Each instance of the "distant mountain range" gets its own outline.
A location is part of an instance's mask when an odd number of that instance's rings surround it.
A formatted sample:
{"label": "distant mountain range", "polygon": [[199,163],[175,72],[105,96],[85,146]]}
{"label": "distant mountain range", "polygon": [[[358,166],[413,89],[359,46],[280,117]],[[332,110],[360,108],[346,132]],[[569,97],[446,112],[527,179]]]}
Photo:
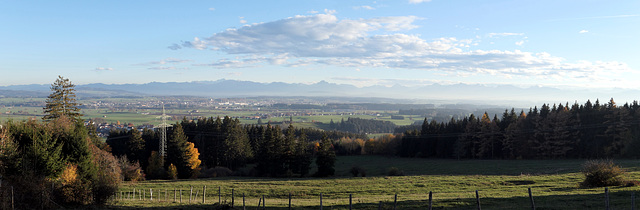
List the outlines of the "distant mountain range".
{"label": "distant mountain range", "polygon": [[[173,82],[162,83],[156,82],[141,84],[104,84],[100,83],[81,85],[76,86],[78,97],[112,97],[135,96],[194,96],[218,98],[249,97],[271,96],[288,97],[302,96],[311,97],[347,97],[408,99],[413,100],[417,103],[428,103],[432,100],[445,101],[452,103],[476,103],[527,106],[533,106],[545,103],[572,103],[576,101],[581,104],[588,99],[594,101],[599,98],[602,103],[614,98],[618,103],[629,102],[640,99],[640,90],[618,89],[603,90],[599,89],[566,90],[547,87],[536,87],[522,88],[510,85],[477,85],[461,84],[445,85],[435,84],[416,87],[397,85],[391,87],[379,86],[358,87],[350,85],[330,83],[323,81],[312,84],[288,83],[277,82],[267,83],[233,80],[219,80],[215,81]],[[26,85],[0,86],[0,97],[39,97],[48,95],[50,85],[35,85]]]}

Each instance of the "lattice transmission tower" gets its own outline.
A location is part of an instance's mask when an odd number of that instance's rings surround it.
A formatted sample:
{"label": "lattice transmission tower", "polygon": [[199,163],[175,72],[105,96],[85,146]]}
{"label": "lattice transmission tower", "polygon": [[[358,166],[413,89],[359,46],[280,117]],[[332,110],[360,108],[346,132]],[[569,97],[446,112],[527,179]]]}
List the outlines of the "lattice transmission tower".
{"label": "lattice transmission tower", "polygon": [[170,126],[166,123],[166,119],[170,117],[170,116],[165,114],[165,112],[164,103],[162,106],[162,115],[157,118],[161,118],[162,122],[159,126],[161,129],[161,133],[159,147],[159,152],[162,159],[163,161],[165,156],[166,158],[166,145],[167,141],[166,134],[166,128]]}

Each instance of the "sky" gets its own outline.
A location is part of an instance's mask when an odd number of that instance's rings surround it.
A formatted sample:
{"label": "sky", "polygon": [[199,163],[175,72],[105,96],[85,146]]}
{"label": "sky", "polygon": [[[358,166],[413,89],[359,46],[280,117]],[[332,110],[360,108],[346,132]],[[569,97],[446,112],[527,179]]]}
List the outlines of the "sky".
{"label": "sky", "polygon": [[512,85],[524,87],[539,86],[573,89],[580,88],[617,88],[640,89],[640,0],[392,0],[362,1],[322,0],[226,1],[209,0],[203,1],[25,1],[3,0],[0,6],[0,86],[30,84],[50,84],[60,75],[69,79],[75,84],[103,83],[107,84],[208,81],[224,79],[260,82],[315,83],[322,81],[361,87],[377,85],[420,86],[434,84],[459,84]]}

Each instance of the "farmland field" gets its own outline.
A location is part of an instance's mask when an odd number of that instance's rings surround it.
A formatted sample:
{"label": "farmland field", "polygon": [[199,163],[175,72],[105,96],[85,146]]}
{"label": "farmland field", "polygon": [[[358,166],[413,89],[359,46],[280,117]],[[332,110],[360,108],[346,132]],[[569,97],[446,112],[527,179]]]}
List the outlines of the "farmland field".
{"label": "farmland field", "polygon": [[[584,177],[579,171],[583,160],[455,160],[390,158],[374,156],[340,156],[336,165],[336,178],[292,178],[280,179],[249,177],[226,177],[194,180],[126,182],[121,188],[124,199],[115,200],[107,207],[114,208],[210,208],[218,201],[218,186],[222,190],[221,201],[226,204],[231,204],[231,190],[234,190],[236,208],[242,205],[242,193],[246,196],[246,205],[252,209],[256,208],[260,198],[265,195],[267,209],[286,209],[288,202],[288,194],[292,193],[294,209],[319,209],[319,196],[323,194],[323,207],[329,209],[348,209],[349,195],[353,196],[353,209],[377,209],[381,201],[384,209],[391,209],[394,204],[394,195],[398,194],[397,209],[425,209],[428,205],[428,192],[433,191],[433,205],[435,209],[474,209],[476,205],[475,190],[479,192],[482,209],[526,209],[531,207],[526,188],[532,188],[536,207],[540,209],[603,209],[605,205],[604,188],[581,188],[577,185]],[[611,205],[613,209],[630,209],[632,192],[638,191],[640,187],[610,187]],[[640,160],[620,160],[616,162],[628,171],[624,178],[630,180],[640,180]],[[367,177],[351,177],[348,170],[353,166],[359,166],[367,170]],[[396,167],[404,172],[407,176],[384,176],[390,167]],[[128,198],[134,190],[145,189],[146,200]],[[182,203],[179,202],[179,194],[173,202],[173,189],[182,189]],[[207,186],[206,203],[202,204],[202,187]],[[193,186],[193,196],[199,196],[189,203],[189,186]],[[154,190],[154,201],[149,201],[149,188]]]}

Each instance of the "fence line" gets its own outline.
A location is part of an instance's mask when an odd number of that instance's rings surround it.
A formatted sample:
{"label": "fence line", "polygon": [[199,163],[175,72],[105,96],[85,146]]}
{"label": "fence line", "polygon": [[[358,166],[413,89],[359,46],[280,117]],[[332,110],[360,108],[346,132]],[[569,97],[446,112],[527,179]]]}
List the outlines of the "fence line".
{"label": "fence line", "polygon": [[[115,192],[114,195],[115,200],[126,201],[124,200],[133,201],[137,200],[142,201],[147,201],[146,193],[147,189],[138,189],[134,188],[130,191],[123,191]],[[196,190],[195,196],[193,196],[193,186],[189,186],[189,203],[197,202],[197,200],[202,199],[201,204],[207,204],[207,187],[203,186],[201,194],[199,190]],[[386,205],[390,208],[395,209],[402,209],[402,206],[398,202],[398,195],[396,192],[393,196],[393,204],[383,201],[378,201],[378,208],[381,209]],[[226,198],[223,204],[221,187],[218,187],[218,205],[229,205],[233,208],[235,200],[235,189],[231,189],[231,200],[230,204],[226,204]],[[173,203],[182,203],[182,197],[183,195],[182,188],[174,188],[174,194]],[[609,189],[607,186],[604,190],[604,209],[611,209],[610,200]],[[170,202],[168,199],[168,189],[164,189],[165,193],[164,199],[161,199],[161,189],[156,189],[156,202]],[[536,206],[532,189],[530,186],[527,190],[531,209],[535,210]],[[265,209],[267,201],[265,195],[257,196],[258,200],[258,209]],[[475,200],[477,209],[481,210],[481,199],[479,190],[475,190]],[[428,197],[428,209],[431,210],[433,206],[433,192],[429,190]],[[288,192],[288,209],[292,209],[294,201],[292,192]],[[5,207],[5,200],[8,200],[3,193],[5,191],[0,191],[0,202],[2,202],[2,209],[10,209]],[[348,197],[348,208],[353,210],[353,194],[350,193]],[[319,193],[319,206],[321,210],[323,209],[324,205],[323,201],[324,197],[324,193]],[[631,209],[635,210],[635,192],[631,192]],[[14,190],[12,185],[11,188],[11,209],[14,209]],[[242,194],[242,210],[246,209],[246,197],[244,191]],[[153,189],[149,187],[149,201],[153,201]],[[177,200],[177,194],[181,194],[179,200]]]}

